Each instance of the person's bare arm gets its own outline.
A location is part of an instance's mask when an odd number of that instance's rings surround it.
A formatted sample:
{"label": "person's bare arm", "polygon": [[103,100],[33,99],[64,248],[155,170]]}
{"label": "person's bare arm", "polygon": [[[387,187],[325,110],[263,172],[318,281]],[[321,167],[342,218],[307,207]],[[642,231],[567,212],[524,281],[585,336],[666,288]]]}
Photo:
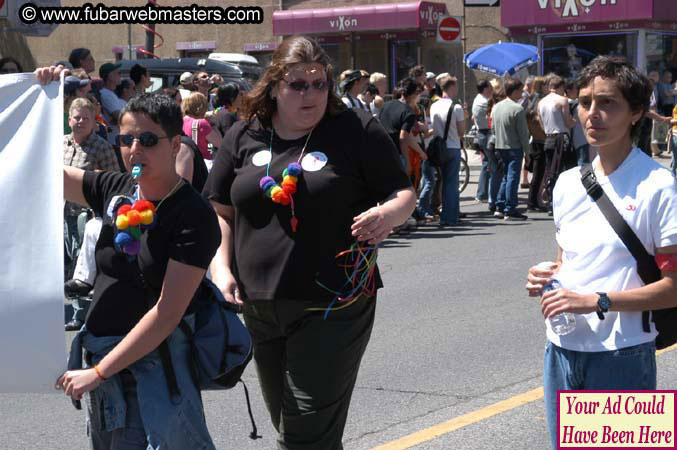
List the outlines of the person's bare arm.
{"label": "person's bare arm", "polygon": [[671,117],[663,116],[662,116],[655,111],[651,109],[644,113],[646,117],[652,120],[660,122],[666,122],[666,123],[671,121]]}
{"label": "person's bare arm", "polygon": [[385,239],[395,226],[402,224],[412,213],[416,204],[416,195],[414,189],[411,187],[393,192],[385,201],[384,203],[371,208],[354,217],[354,222],[351,228],[352,234],[359,241],[368,241],[368,245],[375,245],[381,242]]}
{"label": "person's bare arm", "polygon": [[567,128],[572,128],[576,125],[576,121],[571,114],[568,102],[565,97],[564,99],[560,100],[559,105],[561,111]]}
{"label": "person's bare arm", "polygon": [[[670,272],[662,271],[662,279],[639,288],[607,293],[611,301],[611,311],[640,311],[671,308],[677,306],[677,272]],[[548,318],[563,312],[570,312],[582,314],[596,311],[599,295],[594,293],[590,294],[580,294],[564,288],[552,291],[543,295],[541,304],[544,317]],[[677,254],[677,245],[657,249],[658,254]]]}
{"label": "person's bare arm", "polygon": [[63,172],[64,182],[64,200],[84,206],[89,206],[84,196],[83,189],[83,184],[84,170],[68,166],[64,166]]}
{"label": "person's bare arm", "polygon": [[233,249],[233,224],[235,213],[234,207],[222,204],[215,201],[211,200],[212,205],[216,211],[221,232],[221,243],[210,265],[210,272],[214,283],[219,287],[227,301],[237,304],[242,304],[242,301],[237,290],[237,282],[231,270]]}
{"label": "person's bare arm", "polygon": [[[140,320],[134,327],[98,364],[99,373],[105,378],[112,376],[148,354],[159,346],[177,327],[197,289],[199,284],[204,276],[205,270],[198,267],[192,266],[170,259],[168,263],[159,300]],[[90,369],[68,371],[57,381],[57,385],[63,385],[66,395],[70,395],[74,400],[79,400],[83,394],[96,388],[102,382],[94,368]]]}
{"label": "person's bare arm", "polygon": [[181,143],[179,151],[177,155],[175,165],[177,174],[178,174],[185,179],[191,183],[192,183],[194,168],[194,158],[193,151],[187,144]]}

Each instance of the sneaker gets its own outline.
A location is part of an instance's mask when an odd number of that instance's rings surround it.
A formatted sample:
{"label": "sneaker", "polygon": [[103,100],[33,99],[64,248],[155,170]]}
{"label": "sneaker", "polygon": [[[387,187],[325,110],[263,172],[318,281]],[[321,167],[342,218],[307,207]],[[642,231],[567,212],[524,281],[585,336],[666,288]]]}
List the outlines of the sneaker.
{"label": "sneaker", "polygon": [[496,206],[494,205],[490,205],[488,206],[488,210],[492,215],[495,211],[496,213]]}
{"label": "sneaker", "polygon": [[504,213],[500,211],[494,211],[493,216],[493,217],[501,219],[505,218],[504,217]]}
{"label": "sneaker", "polygon": [[527,219],[528,218],[527,216],[516,211],[510,213],[504,214],[504,220],[509,221],[523,221]]}

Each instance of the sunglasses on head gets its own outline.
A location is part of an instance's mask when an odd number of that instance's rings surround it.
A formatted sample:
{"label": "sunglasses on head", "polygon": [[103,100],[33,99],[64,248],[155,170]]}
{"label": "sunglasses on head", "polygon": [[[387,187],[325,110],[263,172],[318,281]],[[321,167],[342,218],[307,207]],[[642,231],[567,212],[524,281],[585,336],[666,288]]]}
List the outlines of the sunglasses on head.
{"label": "sunglasses on head", "polygon": [[123,146],[130,147],[133,145],[134,141],[138,141],[142,146],[147,147],[152,147],[158,144],[159,140],[163,138],[168,138],[168,136],[159,136],[151,132],[147,131],[141,133],[137,138],[130,134],[122,134],[118,135],[118,145]]}
{"label": "sunglasses on head", "polygon": [[325,91],[329,88],[329,84],[327,80],[317,79],[309,83],[305,80],[300,79],[290,82],[284,79],[281,80],[287,83],[294,91],[301,92],[306,92],[310,89],[311,85],[313,89],[317,91]]}

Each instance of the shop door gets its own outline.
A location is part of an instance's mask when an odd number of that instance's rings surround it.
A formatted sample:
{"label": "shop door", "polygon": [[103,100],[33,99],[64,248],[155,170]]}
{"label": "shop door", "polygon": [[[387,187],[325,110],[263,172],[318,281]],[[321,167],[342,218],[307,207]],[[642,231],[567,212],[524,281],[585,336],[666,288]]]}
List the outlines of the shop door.
{"label": "shop door", "polygon": [[418,63],[418,52],[419,42],[414,40],[415,41],[395,41],[391,43],[391,71],[389,75],[389,79],[391,84],[391,92],[394,87],[399,81],[408,76],[408,71]]}

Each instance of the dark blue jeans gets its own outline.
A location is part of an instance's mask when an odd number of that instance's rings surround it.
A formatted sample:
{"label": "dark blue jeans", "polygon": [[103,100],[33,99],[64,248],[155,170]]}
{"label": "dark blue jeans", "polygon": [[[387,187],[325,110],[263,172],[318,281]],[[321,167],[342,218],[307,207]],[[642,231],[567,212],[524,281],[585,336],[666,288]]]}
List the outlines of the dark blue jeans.
{"label": "dark blue jeans", "polygon": [[557,427],[557,390],[656,390],[656,376],[655,343],[652,341],[647,343],[611,351],[597,352],[581,352],[563,349],[549,342],[546,345],[544,361],[544,398],[552,448],[556,450],[559,437]]}
{"label": "dark blue jeans", "polygon": [[499,151],[505,166],[505,173],[501,181],[496,204],[496,209],[507,214],[515,213],[518,202],[518,191],[520,179],[520,174],[523,156],[523,150],[519,149],[500,149]]}
{"label": "dark blue jeans", "polygon": [[437,173],[436,168],[428,161],[426,160],[422,162],[422,187],[419,199],[418,211],[421,217],[428,215],[435,215],[431,207],[431,199],[437,180]]}
{"label": "dark blue jeans", "polygon": [[452,156],[450,160],[440,167],[442,183],[442,212],[440,218],[440,223],[457,224],[459,219],[460,207],[459,181],[460,159],[460,148],[447,148],[447,151],[451,152]]}

